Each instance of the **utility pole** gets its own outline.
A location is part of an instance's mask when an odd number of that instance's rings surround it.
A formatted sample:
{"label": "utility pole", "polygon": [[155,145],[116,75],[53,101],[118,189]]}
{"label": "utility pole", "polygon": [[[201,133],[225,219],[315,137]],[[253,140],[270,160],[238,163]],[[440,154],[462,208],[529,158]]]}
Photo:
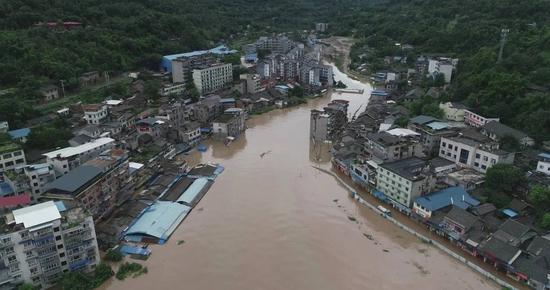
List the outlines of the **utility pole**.
{"label": "utility pole", "polygon": [[64,80],[60,80],[62,90],[63,98],[65,97],[65,93]]}
{"label": "utility pole", "polygon": [[509,29],[503,28],[501,31],[500,49],[499,52],[497,63],[500,63],[502,59],[503,51],[505,43],[506,43],[509,31]]}

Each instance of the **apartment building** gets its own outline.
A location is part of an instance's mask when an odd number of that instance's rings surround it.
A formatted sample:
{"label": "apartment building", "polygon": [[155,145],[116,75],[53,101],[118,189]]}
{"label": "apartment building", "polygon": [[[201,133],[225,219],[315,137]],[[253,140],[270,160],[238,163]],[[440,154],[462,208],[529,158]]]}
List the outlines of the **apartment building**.
{"label": "apartment building", "polygon": [[75,147],[68,147],[42,154],[46,157],[46,163],[47,163],[53,166],[54,170],[62,174],[66,174],[70,171],[92,158],[99,155],[103,151],[113,148],[115,145],[115,140],[111,138],[100,138]]}
{"label": "apartment building", "polygon": [[424,160],[414,157],[391,162],[380,164],[377,170],[377,188],[393,205],[406,212],[409,212],[414,200],[419,197],[431,191],[435,183],[435,179],[433,177],[428,163]]}
{"label": "apartment building", "polygon": [[512,164],[514,160],[515,154],[499,149],[499,144],[488,140],[484,140],[476,139],[466,134],[462,134],[454,137],[443,137],[441,140],[439,155],[440,157],[451,161],[460,166],[471,168],[479,172],[485,173],[487,169],[496,164],[502,163],[507,164]]}
{"label": "apartment building", "polygon": [[215,64],[209,65],[197,69],[194,69],[192,73],[193,79],[195,86],[200,94],[205,94],[213,92],[221,89],[227,86],[232,83],[233,79],[232,65],[227,63],[219,63]]}
{"label": "apartment building", "polygon": [[451,128],[449,124],[441,121],[430,116],[419,115],[409,120],[408,128],[420,134],[420,140],[423,146],[423,152],[428,155],[433,156],[437,156],[441,138],[456,135],[455,129]]}
{"label": "apartment building", "polygon": [[194,69],[211,65],[218,63],[218,59],[216,58],[214,54],[208,53],[206,54],[185,56],[177,58],[171,61],[172,75],[172,80],[174,84],[183,84],[184,86],[189,83],[193,80],[192,76],[192,72]]}
{"label": "apartment building", "polygon": [[47,185],[45,192],[40,198],[44,200],[62,200],[76,202],[78,206],[90,213],[95,220],[101,220],[110,214],[114,209],[119,195],[129,178],[128,166],[129,166],[127,153],[123,150],[119,149],[113,149],[92,159],[51,183]]}
{"label": "apartment building", "polygon": [[323,111],[317,110],[312,110],[310,117],[310,138],[316,141],[330,141],[332,142],[339,139],[347,122],[347,117],[348,101],[342,100],[334,100],[326,106]]}
{"label": "apartment building", "polygon": [[374,160],[381,162],[388,162],[413,157],[418,157],[422,155],[422,145],[419,141],[418,136],[396,136],[386,132],[379,132],[375,133],[367,133],[365,144],[364,142],[365,149]]}
{"label": "apartment building", "polygon": [[470,126],[472,126],[478,128],[483,126],[489,122],[494,121],[499,122],[500,119],[498,118],[485,117],[471,110],[466,109],[464,113],[464,123]]}
{"label": "apartment building", "polygon": [[67,209],[63,203],[50,201],[15,210],[5,216],[5,223],[4,232],[0,234],[0,285],[8,289],[13,289],[24,283],[29,283],[38,288],[47,288],[53,286],[62,276],[63,272],[76,271],[91,271],[100,262],[100,257],[94,227],[93,219],[78,208]]}

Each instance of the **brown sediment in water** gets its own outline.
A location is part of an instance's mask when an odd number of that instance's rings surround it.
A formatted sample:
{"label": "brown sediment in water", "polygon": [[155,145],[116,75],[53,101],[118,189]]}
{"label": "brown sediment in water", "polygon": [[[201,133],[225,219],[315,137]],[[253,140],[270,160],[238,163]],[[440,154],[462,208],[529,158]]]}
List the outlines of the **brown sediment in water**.
{"label": "brown sediment in water", "polygon": [[[199,204],[204,211],[194,210],[180,226],[165,246],[152,246],[153,253],[148,261],[141,262],[149,268],[148,274],[124,281],[110,280],[101,289],[236,289],[297,289],[333,290],[339,289],[499,289],[494,284],[445,254],[419,241],[371,211],[357,204],[348,196],[348,192],[335,179],[316,169],[312,165],[330,170],[330,157],[327,144],[312,144],[309,140],[309,117],[311,109],[321,107],[329,102],[331,98],[325,97],[294,108],[274,111],[252,118],[246,133],[228,146],[210,141],[206,143],[209,150],[202,155],[195,151],[191,157],[195,162],[219,162],[226,168]],[[365,95],[332,94],[332,98],[352,100],[350,113],[367,100]],[[347,79],[352,87],[354,81]]]}

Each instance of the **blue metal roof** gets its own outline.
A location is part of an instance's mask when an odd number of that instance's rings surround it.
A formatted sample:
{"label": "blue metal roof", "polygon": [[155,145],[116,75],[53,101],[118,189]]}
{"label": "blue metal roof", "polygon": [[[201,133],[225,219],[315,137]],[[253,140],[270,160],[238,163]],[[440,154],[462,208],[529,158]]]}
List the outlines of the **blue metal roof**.
{"label": "blue metal roof", "polygon": [[172,68],[171,61],[178,58],[182,57],[186,57],[199,56],[204,54],[211,53],[221,55],[228,54],[232,54],[238,52],[235,50],[231,50],[223,44],[219,46],[208,50],[202,50],[183,53],[169,55],[163,56],[161,65],[163,70],[167,72],[171,72]]}
{"label": "blue metal roof", "polygon": [[148,256],[151,254],[151,250],[144,248],[140,247],[136,247],[127,245],[122,245],[120,249],[120,252],[124,255],[132,254],[135,255]]}
{"label": "blue metal roof", "polygon": [[1,197],[14,193],[14,192],[10,185],[6,182],[0,182],[0,196],[3,196]]}
{"label": "blue metal roof", "polygon": [[187,215],[191,209],[189,206],[167,201],[158,201],[146,208],[128,229],[125,233],[125,238],[135,240],[131,237],[154,237],[159,239],[159,244],[163,244]]}
{"label": "blue metal roof", "polygon": [[210,181],[206,178],[197,178],[187,189],[176,201],[176,202],[185,204],[191,206],[193,206],[194,201],[208,183]]}
{"label": "blue metal roof", "polygon": [[66,211],[66,207],[63,201],[56,201],[54,202],[57,208],[60,212],[62,212]]}
{"label": "blue metal roof", "polygon": [[23,128],[21,129],[20,129],[8,131],[8,133],[12,139],[17,139],[21,138],[26,137],[30,134],[31,130],[28,128]]}
{"label": "blue metal roof", "polygon": [[543,158],[550,159],[550,153],[540,153],[538,156]]}
{"label": "blue metal roof", "polygon": [[480,204],[480,202],[469,195],[465,190],[465,189],[459,186],[451,187],[430,194],[416,199],[415,203],[425,208],[430,211],[435,211],[448,206],[453,205],[458,207],[462,209],[466,209],[472,206],[476,206]]}
{"label": "blue metal roof", "polygon": [[389,94],[386,91],[382,90],[373,90],[371,93],[371,95],[383,96],[387,96]]}

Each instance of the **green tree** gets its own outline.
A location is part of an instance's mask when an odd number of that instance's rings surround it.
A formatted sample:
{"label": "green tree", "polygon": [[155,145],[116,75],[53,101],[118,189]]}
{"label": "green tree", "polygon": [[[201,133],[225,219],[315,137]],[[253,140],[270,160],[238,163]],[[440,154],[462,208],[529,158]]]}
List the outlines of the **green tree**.
{"label": "green tree", "polygon": [[546,209],[550,208],[550,187],[543,185],[535,185],[530,189],[528,197],[533,203],[537,208]]}
{"label": "green tree", "polygon": [[496,164],[491,167],[487,170],[486,175],[485,188],[490,192],[511,194],[516,192],[519,187],[525,184],[526,180],[524,173],[519,169],[509,164]]}
{"label": "green tree", "polygon": [[506,135],[499,139],[500,147],[502,149],[511,152],[516,152],[520,150],[521,149],[521,145],[517,138],[514,138],[516,137],[510,135]]}
{"label": "green tree", "polygon": [[28,283],[25,283],[17,287],[17,290],[37,290],[38,288],[32,284]]}
{"label": "green tree", "polygon": [[550,213],[545,213],[542,217],[541,224],[540,222],[541,227],[542,227],[547,230],[550,229]]}
{"label": "green tree", "polygon": [[122,260],[123,258],[123,256],[119,251],[115,250],[109,249],[106,254],[105,256],[105,260],[114,262],[118,262]]}

